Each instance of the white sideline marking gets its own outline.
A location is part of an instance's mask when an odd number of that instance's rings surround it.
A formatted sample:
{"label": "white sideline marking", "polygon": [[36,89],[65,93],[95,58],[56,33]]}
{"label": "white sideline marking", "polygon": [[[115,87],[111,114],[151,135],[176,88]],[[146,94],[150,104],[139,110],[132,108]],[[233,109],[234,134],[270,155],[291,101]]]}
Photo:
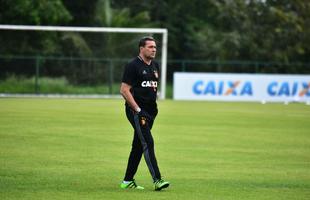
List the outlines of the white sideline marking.
{"label": "white sideline marking", "polygon": [[69,94],[14,94],[0,93],[0,98],[70,98],[87,99],[91,99],[110,98],[122,98],[121,95],[101,95],[97,94],[89,95]]}

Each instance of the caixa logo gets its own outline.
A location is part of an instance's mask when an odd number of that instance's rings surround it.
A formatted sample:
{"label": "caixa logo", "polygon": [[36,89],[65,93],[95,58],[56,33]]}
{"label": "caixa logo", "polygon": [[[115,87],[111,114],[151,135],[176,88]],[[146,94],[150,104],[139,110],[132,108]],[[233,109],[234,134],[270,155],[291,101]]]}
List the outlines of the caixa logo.
{"label": "caixa logo", "polygon": [[197,80],[193,85],[192,89],[194,94],[199,95],[222,95],[226,96],[230,95],[235,96],[242,96],[246,95],[251,96],[253,95],[252,85],[250,81],[240,82],[242,81],[208,81],[206,82],[202,80]]}
{"label": "caixa logo", "polygon": [[271,82],[268,86],[267,91],[270,96],[297,96],[297,95],[301,97],[305,96],[309,97],[310,95],[310,81],[309,83],[305,82],[279,82],[273,81],[275,82]]}

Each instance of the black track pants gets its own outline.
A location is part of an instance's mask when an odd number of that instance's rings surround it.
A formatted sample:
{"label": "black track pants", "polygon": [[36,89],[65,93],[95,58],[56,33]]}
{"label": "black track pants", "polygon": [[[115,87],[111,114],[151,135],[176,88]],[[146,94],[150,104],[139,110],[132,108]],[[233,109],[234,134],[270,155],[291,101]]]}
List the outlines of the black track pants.
{"label": "black track pants", "polygon": [[[126,106],[126,115],[134,129],[134,136],[132,144],[132,148],[129,156],[127,168],[126,173],[124,180],[129,181],[133,180],[133,178],[138,168],[142,155],[143,154],[147,165],[154,182],[162,177],[160,173],[155,155],[154,148],[154,143],[153,138],[151,134],[151,129],[154,121],[152,120],[146,123],[142,123],[138,116],[139,115],[134,114],[130,108]],[[154,114],[154,119],[157,113]]]}

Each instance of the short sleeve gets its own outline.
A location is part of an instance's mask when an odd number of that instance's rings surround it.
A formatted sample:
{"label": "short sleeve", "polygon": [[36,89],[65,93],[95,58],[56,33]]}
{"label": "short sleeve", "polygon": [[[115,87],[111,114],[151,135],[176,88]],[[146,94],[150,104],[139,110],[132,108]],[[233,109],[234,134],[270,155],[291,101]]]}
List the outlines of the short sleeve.
{"label": "short sleeve", "polygon": [[156,61],[155,66],[157,70],[159,74],[160,72],[160,68],[158,63]]}
{"label": "short sleeve", "polygon": [[157,78],[160,77],[160,67],[158,63],[157,62],[153,62],[153,69],[157,71],[157,76],[158,74]]}
{"label": "short sleeve", "polygon": [[129,63],[125,66],[125,67],[122,79],[122,82],[127,83],[127,84],[132,86],[136,80],[136,74],[135,67]]}

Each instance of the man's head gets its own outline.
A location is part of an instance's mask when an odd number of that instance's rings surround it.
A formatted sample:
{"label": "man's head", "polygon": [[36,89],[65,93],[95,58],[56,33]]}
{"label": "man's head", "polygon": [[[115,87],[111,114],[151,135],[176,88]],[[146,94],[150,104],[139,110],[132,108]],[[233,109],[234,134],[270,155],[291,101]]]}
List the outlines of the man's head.
{"label": "man's head", "polygon": [[156,42],[154,38],[150,36],[146,36],[148,37],[143,37],[139,42],[139,52],[140,56],[144,57],[145,58],[150,60],[155,58],[156,52]]}

